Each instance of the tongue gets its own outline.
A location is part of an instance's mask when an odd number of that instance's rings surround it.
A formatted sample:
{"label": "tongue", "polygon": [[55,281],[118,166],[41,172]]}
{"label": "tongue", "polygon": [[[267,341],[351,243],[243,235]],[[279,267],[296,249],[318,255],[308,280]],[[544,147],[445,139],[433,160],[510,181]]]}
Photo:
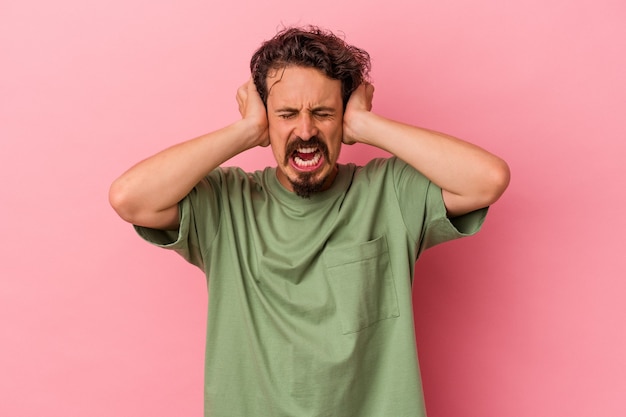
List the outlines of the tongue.
{"label": "tongue", "polygon": [[303,153],[297,152],[297,156],[301,159],[305,161],[306,161],[310,160],[314,158],[316,153],[315,152],[309,153]]}

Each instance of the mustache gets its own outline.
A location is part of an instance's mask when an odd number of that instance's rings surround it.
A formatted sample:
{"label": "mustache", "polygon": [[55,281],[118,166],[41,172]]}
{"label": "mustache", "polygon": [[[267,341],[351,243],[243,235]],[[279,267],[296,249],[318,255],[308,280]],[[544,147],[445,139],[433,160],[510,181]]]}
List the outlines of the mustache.
{"label": "mustache", "polygon": [[313,147],[317,147],[328,161],[328,149],[327,145],[316,136],[314,136],[308,139],[310,140],[304,140],[297,136],[292,142],[288,144],[286,150],[284,163],[287,164],[292,154],[299,148]]}

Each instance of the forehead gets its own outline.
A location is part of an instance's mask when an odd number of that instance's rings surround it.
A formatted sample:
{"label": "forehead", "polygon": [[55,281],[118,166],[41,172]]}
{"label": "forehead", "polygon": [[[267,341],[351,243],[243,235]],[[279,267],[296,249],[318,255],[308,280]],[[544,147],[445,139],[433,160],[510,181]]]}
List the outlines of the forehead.
{"label": "forehead", "polygon": [[269,106],[276,107],[284,106],[307,107],[320,105],[331,106],[342,106],[341,91],[341,81],[332,79],[327,77],[320,71],[316,69],[296,66],[288,66],[269,73],[267,79],[267,87],[269,92],[267,101]]}

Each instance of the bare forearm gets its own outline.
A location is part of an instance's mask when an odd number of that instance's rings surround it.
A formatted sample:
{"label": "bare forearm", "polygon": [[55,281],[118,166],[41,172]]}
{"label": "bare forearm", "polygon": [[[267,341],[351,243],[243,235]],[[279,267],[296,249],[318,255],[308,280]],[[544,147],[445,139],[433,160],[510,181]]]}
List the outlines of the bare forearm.
{"label": "bare forearm", "polygon": [[241,152],[258,144],[258,135],[253,128],[242,120],[222,129],[176,145],[138,163],[118,178],[111,186],[110,195],[111,204],[122,218],[132,223],[158,228],[172,222],[179,203],[204,176],[224,162]]}
{"label": "bare forearm", "polygon": [[509,168],[502,159],[474,145],[448,135],[396,122],[369,112],[362,114],[358,131],[361,132],[358,142],[367,143],[385,150],[399,157],[419,171],[442,189],[447,207],[451,215],[459,215],[491,204],[497,200],[504,191],[509,181]]}

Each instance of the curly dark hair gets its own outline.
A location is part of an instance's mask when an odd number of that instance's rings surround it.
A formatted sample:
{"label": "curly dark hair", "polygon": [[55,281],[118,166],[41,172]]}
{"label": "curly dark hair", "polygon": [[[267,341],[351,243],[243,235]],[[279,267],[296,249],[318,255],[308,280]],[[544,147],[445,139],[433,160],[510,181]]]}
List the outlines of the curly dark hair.
{"label": "curly dark hair", "polygon": [[360,84],[369,80],[369,72],[371,68],[370,56],[366,51],[348,44],[332,32],[321,29],[315,26],[285,28],[270,40],[264,42],[251,58],[250,67],[254,83],[264,103],[267,104],[268,91],[267,78],[269,71],[294,66],[308,67],[318,69],[329,78],[341,81],[342,89],[342,96],[344,109],[351,94]]}

